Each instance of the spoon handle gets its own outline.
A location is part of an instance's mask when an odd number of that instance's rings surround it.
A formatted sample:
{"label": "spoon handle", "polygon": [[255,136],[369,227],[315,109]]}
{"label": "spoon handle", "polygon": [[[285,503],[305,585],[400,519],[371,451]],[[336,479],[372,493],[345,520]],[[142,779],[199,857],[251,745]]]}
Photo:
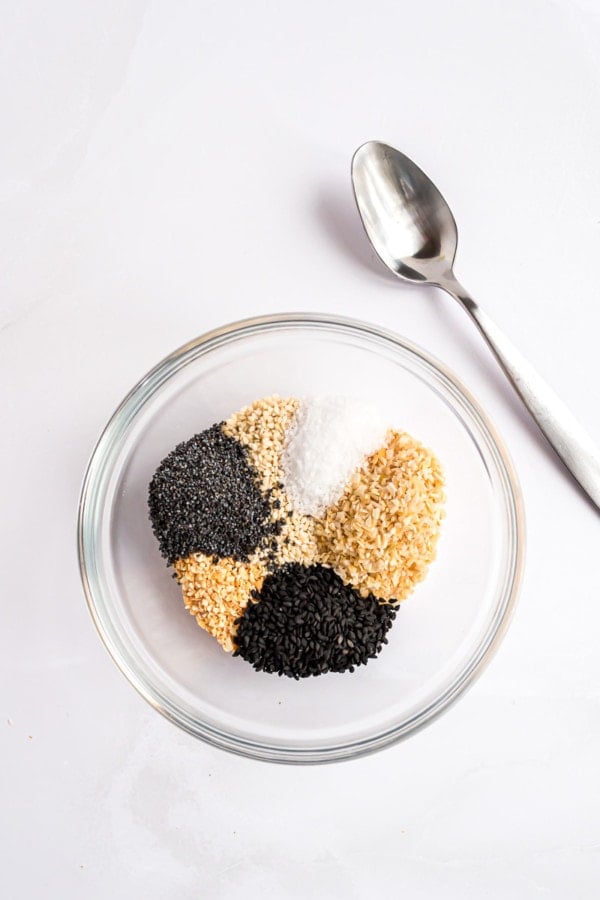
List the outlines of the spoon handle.
{"label": "spoon handle", "polygon": [[458,301],[472,318],[517,392],[542,432],[565,465],[596,506],[600,510],[600,449],[562,401],[496,325],[455,279],[440,282],[441,287]]}

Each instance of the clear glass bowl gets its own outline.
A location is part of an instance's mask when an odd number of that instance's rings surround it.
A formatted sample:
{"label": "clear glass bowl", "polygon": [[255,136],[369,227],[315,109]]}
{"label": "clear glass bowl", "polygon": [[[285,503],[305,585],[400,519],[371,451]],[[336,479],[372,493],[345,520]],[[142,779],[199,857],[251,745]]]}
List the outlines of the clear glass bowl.
{"label": "clear glass bowl", "polygon": [[[158,711],[191,734],[214,745],[250,757],[289,763],[313,763],[356,757],[406,737],[438,716],[471,684],[496,649],[506,629],[515,603],[522,565],[523,521],[519,488],[509,458],[487,416],[453,374],[419,348],[392,333],[360,322],[313,314],[290,314],[257,318],[226,326],[192,341],[162,361],[133,388],[108,423],[92,455],[82,488],[78,533],[81,574],[89,608],[104,644],[128,680]],[[147,515],[147,486],[158,463],[176,444],[255,399],[272,395],[355,394],[370,398],[395,426],[408,431],[436,452],[445,470],[448,505],[437,556],[425,580],[404,603],[380,657],[353,672],[296,681],[254,671],[246,662],[223,652],[184,609],[178,586],[159,554]]]}

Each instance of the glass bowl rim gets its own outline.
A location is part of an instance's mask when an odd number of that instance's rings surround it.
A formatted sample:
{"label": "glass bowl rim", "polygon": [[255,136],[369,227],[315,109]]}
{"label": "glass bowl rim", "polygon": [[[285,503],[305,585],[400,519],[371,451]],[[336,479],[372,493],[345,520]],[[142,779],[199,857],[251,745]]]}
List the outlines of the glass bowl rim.
{"label": "glass bowl rim", "polygon": [[[256,316],[236,321],[209,331],[181,346],[160,361],[134,385],[109,419],[94,447],[84,474],[78,509],[77,534],[79,569],[88,608],[103,645],[117,666],[140,695],[166,718],[191,735],[209,744],[245,757],[278,763],[311,764],[351,759],[375,752],[410,736],[433,721],[451,706],[475,681],[494,656],[509,626],[514,611],[523,574],[525,529],[522,493],[511,458],[496,428],[470,391],[448,367],[421,347],[390,330],[355,318],[311,312],[292,312]],[[240,737],[189,715],[145,679],[127,652],[119,635],[111,628],[110,615],[99,588],[91,575],[95,536],[92,514],[95,498],[110,457],[144,405],[164,383],[195,358],[201,349],[205,352],[246,336],[266,331],[310,326],[374,337],[414,355],[441,379],[477,423],[495,460],[503,489],[503,498],[509,524],[509,572],[494,620],[485,637],[462,670],[435,700],[406,720],[382,732],[354,741],[315,748],[291,748]]]}

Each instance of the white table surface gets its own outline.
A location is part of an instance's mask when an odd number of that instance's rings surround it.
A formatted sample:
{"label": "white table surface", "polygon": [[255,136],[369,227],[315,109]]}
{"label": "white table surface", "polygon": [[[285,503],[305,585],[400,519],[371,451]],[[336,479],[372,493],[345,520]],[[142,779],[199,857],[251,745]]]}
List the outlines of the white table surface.
{"label": "white table surface", "polygon": [[[596,0],[520,0],[405,3],[398,0],[273,2],[37,2],[2,2],[0,241],[1,542],[0,894],[7,898],[299,898],[597,898],[600,875],[600,518],[580,495],[531,425],[467,317],[442,294],[401,285],[388,276],[369,250],[354,210],[349,181],[350,154],[365,139],[385,139],[416,159],[437,181],[453,207],[461,232],[458,274],[600,440],[598,252],[600,243],[600,6]],[[258,313],[285,309],[345,313],[395,329],[447,362],[478,396],[508,443],[522,483],[528,524],[526,572],[517,614],[500,652],[475,686],[441,719],[405,743],[354,763],[296,769],[242,760],[200,744],[161,718],[128,685],[102,648],[85,606],[76,563],[75,524],[80,479],[98,432],[125,392],[160,356],[214,325]]]}

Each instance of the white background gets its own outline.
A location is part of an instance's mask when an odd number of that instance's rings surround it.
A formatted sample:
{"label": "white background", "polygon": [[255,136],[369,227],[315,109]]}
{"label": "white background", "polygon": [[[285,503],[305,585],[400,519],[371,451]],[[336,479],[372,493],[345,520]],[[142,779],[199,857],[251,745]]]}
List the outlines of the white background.
{"label": "white background", "polygon": [[[352,151],[366,139],[379,138],[400,147],[434,177],[453,207],[461,233],[457,274],[600,440],[598,253],[600,242],[600,4],[594,0],[515,0],[405,3],[400,0],[124,2],[1,2],[0,264],[1,538],[0,723],[0,892],[9,900],[24,898],[356,898],[596,898],[600,876],[600,517],[582,498],[527,419],[474,328],[445,295],[396,283],[370,253],[353,206],[348,173]],[[498,656],[473,689],[442,719],[405,743],[359,762],[298,770],[241,760],[209,748],[173,728],[138,697],[103,650],[85,607],[76,564],[75,523],[80,477],[99,431],[125,392],[158,358],[207,328],[256,313],[299,309],[351,314],[397,330],[449,364],[480,399],[505,437],[522,482],[528,522],[526,574],[516,618]]]}

